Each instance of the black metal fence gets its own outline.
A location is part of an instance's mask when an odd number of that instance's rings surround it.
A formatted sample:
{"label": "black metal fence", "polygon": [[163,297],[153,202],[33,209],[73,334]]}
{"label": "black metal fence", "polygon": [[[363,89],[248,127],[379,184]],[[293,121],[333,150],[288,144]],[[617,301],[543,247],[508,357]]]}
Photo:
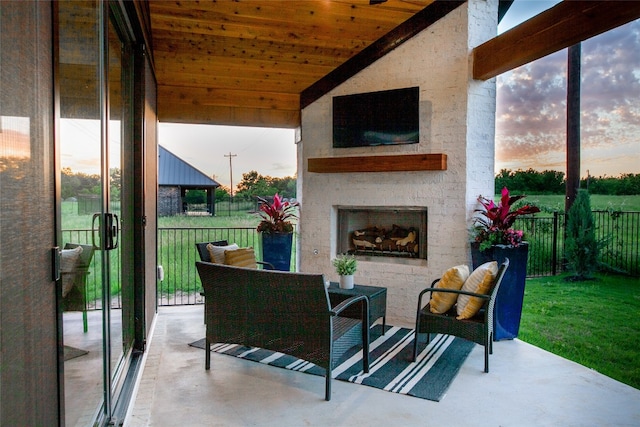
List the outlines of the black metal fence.
{"label": "black metal fence", "polygon": [[[257,258],[261,258],[258,236],[255,227],[250,228],[158,228],[158,265],[162,265],[164,272],[164,279],[158,283],[158,305],[174,305],[197,304],[203,302],[200,293],[201,287],[194,264],[199,258],[194,244],[202,242],[225,240],[243,247],[254,247]],[[640,276],[640,212],[623,212],[593,211],[597,238],[602,244],[601,257],[602,265],[611,270],[634,276]],[[537,216],[518,219],[514,227],[525,231],[526,239],[530,242],[528,267],[528,277],[555,275],[563,271],[565,214],[556,213],[549,217]],[[89,309],[96,309],[100,299],[101,291],[100,281],[101,271],[100,252],[96,251],[91,267],[87,285],[90,302]],[[111,289],[114,296],[112,306],[119,307],[120,253],[117,249],[110,254],[113,266]],[[64,230],[63,241],[72,243],[91,244],[91,230]],[[294,254],[296,249],[294,240]]]}
{"label": "black metal fence", "polygon": [[[634,276],[640,276],[640,212],[598,211],[593,211],[596,236],[601,245],[600,258],[602,268]],[[524,229],[526,240],[530,243],[527,273],[530,277],[536,276],[555,275],[565,269],[564,252],[565,213],[555,213],[550,217],[536,216],[525,218],[518,218],[513,228]]]}
{"label": "black metal fence", "polygon": [[258,209],[258,203],[256,199],[252,200],[232,199],[228,198],[224,200],[217,200],[215,206],[216,216],[235,216],[240,214],[244,214],[248,212],[256,212]]}
{"label": "black metal fence", "polygon": [[261,257],[256,228],[158,228],[158,265],[162,266],[164,273],[164,279],[158,283],[158,305],[184,305],[202,303],[202,298],[200,294],[201,286],[194,263],[199,259],[195,244],[201,242],[207,242],[225,240],[230,243],[235,243],[241,247],[253,247],[257,257]]}

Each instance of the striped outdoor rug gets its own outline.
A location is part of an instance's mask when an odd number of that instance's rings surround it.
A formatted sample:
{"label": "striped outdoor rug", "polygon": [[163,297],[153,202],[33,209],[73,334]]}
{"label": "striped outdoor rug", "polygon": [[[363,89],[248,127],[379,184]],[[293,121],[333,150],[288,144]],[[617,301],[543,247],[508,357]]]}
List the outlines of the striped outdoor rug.
{"label": "striped outdoor rug", "polygon": [[[424,339],[420,340],[417,362],[411,362],[414,331],[411,329],[387,326],[386,334],[381,335],[381,325],[376,325],[371,329],[370,362],[370,372],[365,374],[362,370],[362,352],[355,346],[341,358],[333,372],[333,378],[340,380],[369,386],[388,391],[440,402],[473,347],[474,343],[447,335],[436,335],[425,348]],[[267,350],[232,344],[218,344],[212,345],[212,351],[278,367],[323,376],[325,370],[313,364],[284,354]],[[204,338],[188,345],[204,349]]]}

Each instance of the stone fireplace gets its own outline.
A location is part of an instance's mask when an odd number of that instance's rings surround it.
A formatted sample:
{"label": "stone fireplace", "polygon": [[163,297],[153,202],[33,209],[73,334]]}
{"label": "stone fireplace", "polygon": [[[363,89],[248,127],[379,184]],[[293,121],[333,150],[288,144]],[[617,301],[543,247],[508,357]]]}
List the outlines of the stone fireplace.
{"label": "stone fireplace", "polygon": [[379,257],[391,258],[387,261],[411,259],[416,260],[427,260],[427,209],[423,207],[392,206],[388,207],[362,207],[338,206],[337,253],[349,253],[365,259],[374,261]]}
{"label": "stone fireplace", "polygon": [[[470,55],[474,47],[495,36],[497,16],[497,1],[472,0],[464,3],[428,29],[416,35],[301,109],[301,130],[298,136],[298,198],[301,203],[299,230],[298,271],[323,273],[328,280],[337,281],[338,277],[331,260],[343,252],[357,253],[358,267],[355,276],[356,284],[387,287],[387,321],[395,325],[414,325],[418,293],[450,267],[470,262],[469,237],[469,219],[477,205],[478,194],[492,194],[494,181],[495,79],[484,81],[472,79],[472,61]],[[333,146],[333,98],[338,96],[410,87],[419,86],[420,135],[418,144],[405,144],[342,148]],[[371,246],[379,236],[381,243],[395,239],[394,225],[404,229],[415,229],[417,254]],[[368,248],[355,248],[353,234],[371,227],[373,235],[360,235]],[[375,228],[392,230],[389,235]]]}

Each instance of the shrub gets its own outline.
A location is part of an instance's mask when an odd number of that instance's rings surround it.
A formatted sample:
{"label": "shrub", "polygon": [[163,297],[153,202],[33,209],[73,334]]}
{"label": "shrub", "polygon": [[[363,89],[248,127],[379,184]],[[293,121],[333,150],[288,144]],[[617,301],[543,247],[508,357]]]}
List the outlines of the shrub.
{"label": "shrub", "polygon": [[599,256],[600,245],[596,238],[594,218],[591,210],[589,193],[582,189],[578,191],[576,199],[569,210],[567,216],[566,236],[565,247],[565,254],[569,270],[574,275],[569,278],[572,280],[584,280],[593,278],[593,275],[597,268]]}

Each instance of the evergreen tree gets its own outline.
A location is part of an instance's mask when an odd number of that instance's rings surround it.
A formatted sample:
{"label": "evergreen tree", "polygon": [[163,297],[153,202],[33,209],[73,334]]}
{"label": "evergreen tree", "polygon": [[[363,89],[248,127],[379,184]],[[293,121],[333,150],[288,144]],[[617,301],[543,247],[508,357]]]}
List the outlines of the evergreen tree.
{"label": "evergreen tree", "polygon": [[596,240],[595,229],[595,224],[590,204],[590,197],[588,192],[584,189],[580,189],[575,200],[567,214],[567,219],[565,249],[565,254],[567,261],[569,270],[573,273],[571,280],[585,280],[593,278],[593,273],[596,271],[599,258],[600,243]]}

